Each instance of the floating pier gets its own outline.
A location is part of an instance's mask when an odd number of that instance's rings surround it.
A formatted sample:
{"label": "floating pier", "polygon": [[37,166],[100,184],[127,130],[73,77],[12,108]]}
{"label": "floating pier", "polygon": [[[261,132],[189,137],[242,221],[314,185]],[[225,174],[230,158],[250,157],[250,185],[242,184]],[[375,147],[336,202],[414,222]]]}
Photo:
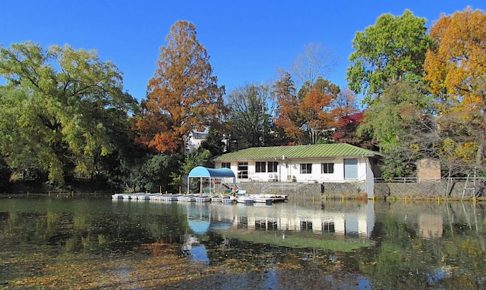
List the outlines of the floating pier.
{"label": "floating pier", "polygon": [[214,202],[220,202],[224,204],[232,204],[236,202],[245,204],[262,203],[269,205],[274,203],[287,201],[288,197],[287,195],[266,195],[262,194],[252,195],[241,195],[237,197],[223,195],[209,196],[211,195],[188,194],[184,195],[172,194],[148,193],[134,193],[132,194],[120,193],[112,195],[112,200],[137,201],[149,201],[172,202],[195,202],[199,203]]}

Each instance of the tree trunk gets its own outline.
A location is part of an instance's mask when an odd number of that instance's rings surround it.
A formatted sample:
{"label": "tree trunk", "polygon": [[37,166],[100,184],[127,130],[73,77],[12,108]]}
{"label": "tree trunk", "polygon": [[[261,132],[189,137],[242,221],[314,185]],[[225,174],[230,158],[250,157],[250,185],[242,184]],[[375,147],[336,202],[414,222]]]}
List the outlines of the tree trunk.
{"label": "tree trunk", "polygon": [[478,148],[476,155],[476,168],[482,168],[482,163],[485,141],[485,136],[484,132],[481,132],[480,135],[480,140]]}

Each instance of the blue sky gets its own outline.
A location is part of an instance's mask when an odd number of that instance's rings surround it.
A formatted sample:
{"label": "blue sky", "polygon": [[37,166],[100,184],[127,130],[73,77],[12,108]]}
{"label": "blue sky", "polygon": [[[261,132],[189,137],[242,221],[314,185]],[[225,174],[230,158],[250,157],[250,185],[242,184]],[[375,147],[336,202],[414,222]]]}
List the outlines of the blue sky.
{"label": "blue sky", "polygon": [[373,24],[378,16],[387,12],[398,15],[408,8],[416,15],[427,18],[429,27],[443,13],[449,14],[469,6],[486,10],[486,1],[433,0],[423,1],[372,0],[368,1],[261,1],[112,1],[103,0],[67,1],[12,1],[0,1],[0,46],[30,40],[46,47],[53,44],[69,44],[75,48],[96,49],[102,59],[114,62],[123,73],[126,90],[139,100],[145,97],[146,84],[153,74],[160,47],[165,44],[165,38],[171,25],[179,19],[189,20],[196,25],[199,40],[208,50],[212,66],[220,84],[225,85],[228,93],[231,89],[250,83],[269,83],[277,78],[279,69],[290,69],[295,58],[308,43],[319,43],[331,51],[335,58],[335,67],[326,77],[342,87],[346,87],[346,71],[349,55],[352,51],[351,43],[356,31],[360,31]]}

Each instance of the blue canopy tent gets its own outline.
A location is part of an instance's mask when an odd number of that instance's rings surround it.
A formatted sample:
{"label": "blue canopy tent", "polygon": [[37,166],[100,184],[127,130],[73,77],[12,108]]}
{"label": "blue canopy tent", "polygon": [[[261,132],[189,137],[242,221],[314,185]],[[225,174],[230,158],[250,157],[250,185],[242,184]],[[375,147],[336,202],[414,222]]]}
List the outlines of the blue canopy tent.
{"label": "blue canopy tent", "polygon": [[203,166],[197,166],[191,170],[188,176],[187,185],[187,191],[189,194],[190,188],[189,189],[190,182],[190,178],[199,178],[200,182],[200,194],[203,190],[203,178],[209,178],[210,191],[214,190],[213,189],[211,184],[212,179],[233,178],[233,185],[235,182],[235,174],[231,169],[227,168],[222,168],[218,169],[202,167]]}

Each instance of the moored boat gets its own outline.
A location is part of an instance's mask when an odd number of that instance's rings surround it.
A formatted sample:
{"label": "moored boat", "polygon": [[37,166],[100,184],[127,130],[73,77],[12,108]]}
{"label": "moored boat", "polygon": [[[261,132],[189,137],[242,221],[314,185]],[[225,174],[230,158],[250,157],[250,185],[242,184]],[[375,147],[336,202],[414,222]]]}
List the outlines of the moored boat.
{"label": "moored boat", "polygon": [[210,197],[206,195],[202,195],[200,196],[195,196],[195,201],[199,203],[209,202],[211,201],[211,197]]}

